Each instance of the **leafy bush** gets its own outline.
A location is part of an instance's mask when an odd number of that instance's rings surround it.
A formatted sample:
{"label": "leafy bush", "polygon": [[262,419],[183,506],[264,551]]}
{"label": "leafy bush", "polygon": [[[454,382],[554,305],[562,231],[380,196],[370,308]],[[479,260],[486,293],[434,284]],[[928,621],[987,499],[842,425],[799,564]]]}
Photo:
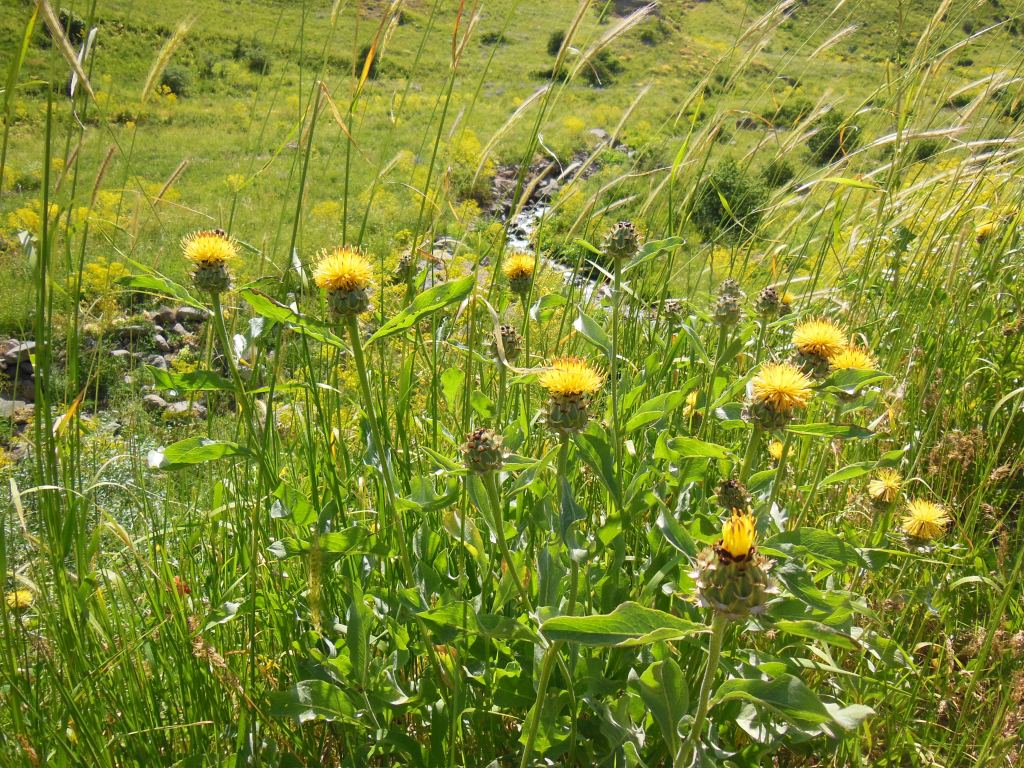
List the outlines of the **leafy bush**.
{"label": "leafy bush", "polygon": [[187,96],[191,85],[191,75],[189,71],[181,66],[171,65],[164,70],[160,80],[160,85],[165,87],[172,93],[179,97]]}
{"label": "leafy bush", "polygon": [[748,174],[732,159],[726,159],[715,167],[699,186],[691,220],[706,239],[721,237],[727,240],[743,240],[756,227],[761,218],[768,193],[766,184],[761,177]]}
{"label": "leafy bush", "polygon": [[807,144],[812,160],[820,165],[825,165],[853,151],[860,144],[860,128],[856,123],[852,122],[838,110],[832,109],[817,120],[815,132],[808,138]]}
{"label": "leafy bush", "polygon": [[561,30],[550,33],[547,45],[547,53],[552,57],[557,56],[565,40],[565,32]]}
{"label": "leafy bush", "polygon": [[784,158],[773,158],[761,169],[761,177],[768,188],[777,188],[784,187],[795,178],[796,172],[793,164]]}
{"label": "leafy bush", "polygon": [[789,98],[777,107],[770,117],[770,121],[777,127],[786,128],[791,128],[808,115],[813,109],[813,104],[809,99],[803,98]]}
{"label": "leafy bush", "polygon": [[939,152],[941,145],[939,141],[934,139],[927,139],[914,142],[911,152],[914,162],[923,162],[933,157]]}

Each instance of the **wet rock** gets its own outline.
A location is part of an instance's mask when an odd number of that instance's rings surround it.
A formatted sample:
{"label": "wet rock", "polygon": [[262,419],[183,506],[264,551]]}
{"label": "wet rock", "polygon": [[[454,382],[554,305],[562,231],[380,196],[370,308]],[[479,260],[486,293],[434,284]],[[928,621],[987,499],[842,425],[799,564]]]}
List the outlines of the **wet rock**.
{"label": "wet rock", "polygon": [[206,407],[197,402],[190,403],[186,401],[181,401],[168,404],[164,410],[164,417],[170,419],[176,419],[189,417],[200,418],[205,418],[207,411]]}
{"label": "wet rock", "polygon": [[156,394],[147,394],[142,399],[142,405],[148,410],[157,412],[162,411],[168,408],[168,402]]}
{"label": "wet rock", "polygon": [[163,335],[155,334],[153,337],[153,343],[155,348],[162,354],[166,354],[172,351],[171,346]]}

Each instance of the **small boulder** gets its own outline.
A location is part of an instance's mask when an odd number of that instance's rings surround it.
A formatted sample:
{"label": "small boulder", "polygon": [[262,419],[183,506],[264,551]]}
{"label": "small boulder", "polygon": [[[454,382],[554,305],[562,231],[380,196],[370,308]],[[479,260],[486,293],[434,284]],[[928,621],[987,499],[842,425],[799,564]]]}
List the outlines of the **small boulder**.
{"label": "small boulder", "polygon": [[197,402],[190,403],[186,401],[181,401],[168,404],[164,410],[164,417],[168,419],[177,419],[191,417],[199,419],[206,417],[207,413],[206,407]]}
{"label": "small boulder", "polygon": [[162,411],[168,408],[168,402],[156,394],[147,394],[142,399],[142,405],[148,410],[156,412]]}

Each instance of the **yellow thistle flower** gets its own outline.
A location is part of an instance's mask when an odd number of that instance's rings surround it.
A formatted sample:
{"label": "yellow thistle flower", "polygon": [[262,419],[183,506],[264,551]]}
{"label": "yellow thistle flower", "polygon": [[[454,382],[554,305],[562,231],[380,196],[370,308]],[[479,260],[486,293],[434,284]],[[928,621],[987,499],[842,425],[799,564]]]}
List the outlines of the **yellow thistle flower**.
{"label": "yellow thistle flower", "polygon": [[698,391],[694,390],[687,394],[685,400],[683,408],[683,413],[684,417],[688,418],[697,412],[697,406],[699,395]]}
{"label": "yellow thistle flower", "polygon": [[832,369],[837,370],[853,370],[872,371],[877,369],[877,362],[869,351],[853,346],[848,346],[830,358],[829,362]]}
{"label": "yellow thistle flower", "polygon": [[998,220],[991,220],[978,225],[975,230],[975,238],[978,243],[981,243],[990,238],[995,232],[998,224]]}
{"label": "yellow thistle flower", "polygon": [[510,280],[521,279],[528,279],[532,277],[535,270],[535,256],[522,252],[514,252],[505,261],[502,267],[502,271],[506,278]]}
{"label": "yellow thistle flower", "polygon": [[786,307],[791,307],[796,297],[791,292],[787,291],[782,294],[780,300],[781,304]]}
{"label": "yellow thistle flower", "polygon": [[31,607],[34,601],[34,595],[29,589],[18,589],[8,592],[5,597],[5,600],[8,610],[15,611],[24,611]]}
{"label": "yellow thistle flower", "polygon": [[797,350],[806,355],[813,355],[828,359],[833,357],[848,346],[848,339],[845,333],[830,321],[823,319],[815,319],[799,323],[794,329],[792,341]]}
{"label": "yellow thistle flower", "polygon": [[773,440],[768,445],[767,450],[770,458],[776,463],[780,461],[782,457],[784,446],[783,442],[779,440]]}
{"label": "yellow thistle flower", "polygon": [[914,499],[908,502],[905,515],[902,521],[902,529],[910,537],[925,541],[930,541],[941,535],[950,521],[944,506],[922,499]]}
{"label": "yellow thistle flower", "polygon": [[362,254],[354,249],[343,246],[323,253],[314,270],[313,278],[317,286],[329,292],[362,290],[368,287],[372,281],[373,273],[370,263]]}
{"label": "yellow thistle flower", "polygon": [[751,551],[754,547],[756,538],[756,522],[754,516],[749,512],[742,512],[734,509],[731,518],[723,524],[721,548],[727,552],[735,559],[743,559],[749,556]]}
{"label": "yellow thistle flower", "polygon": [[795,409],[805,407],[811,396],[811,380],[796,367],[788,363],[770,363],[764,365],[751,382],[752,397],[756,403],[770,405],[775,412],[785,414]]}
{"label": "yellow thistle flower", "polygon": [[182,249],[185,257],[198,266],[218,266],[223,265],[237,258],[238,252],[236,242],[222,231],[198,231],[191,234],[182,239]]}
{"label": "yellow thistle flower", "polygon": [[868,485],[868,493],[874,501],[881,503],[890,503],[896,499],[901,489],[902,477],[895,469],[880,469]]}
{"label": "yellow thistle flower", "polygon": [[553,395],[572,396],[592,395],[601,388],[604,377],[585,360],[577,357],[567,356],[553,360],[549,369],[540,374],[539,383]]}

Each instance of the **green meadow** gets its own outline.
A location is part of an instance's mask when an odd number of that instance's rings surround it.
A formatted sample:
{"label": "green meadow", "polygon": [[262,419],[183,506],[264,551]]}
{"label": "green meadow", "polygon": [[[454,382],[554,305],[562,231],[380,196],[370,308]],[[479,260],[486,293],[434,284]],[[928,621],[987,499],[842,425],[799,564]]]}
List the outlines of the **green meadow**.
{"label": "green meadow", "polygon": [[0,765],[23,766],[698,766],[1019,766],[1024,758],[1024,459],[1024,235],[1022,167],[1024,16],[1016,0],[796,2],[313,1],[0,0],[0,265],[0,567]]}

